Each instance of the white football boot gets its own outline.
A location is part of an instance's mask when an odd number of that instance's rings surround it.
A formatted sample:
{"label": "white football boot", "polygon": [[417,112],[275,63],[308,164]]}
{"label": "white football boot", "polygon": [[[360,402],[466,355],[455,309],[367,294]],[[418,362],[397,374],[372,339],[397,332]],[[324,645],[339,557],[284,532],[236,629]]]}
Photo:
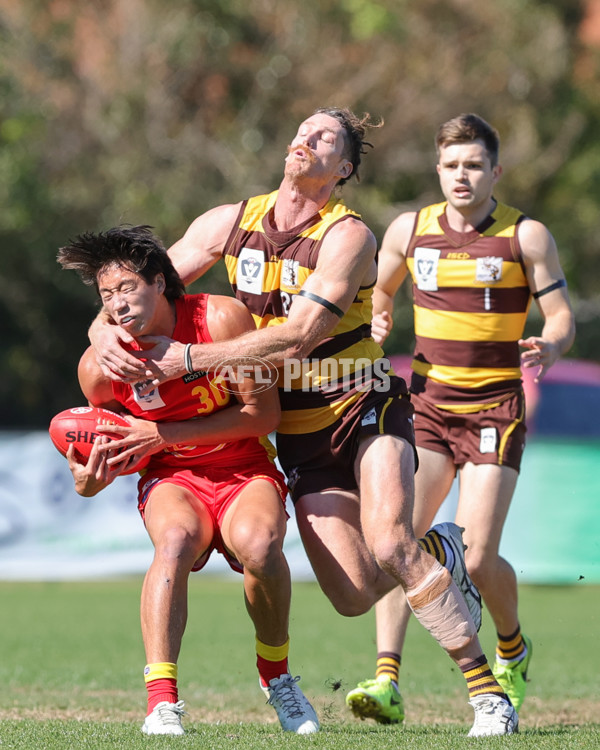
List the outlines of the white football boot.
{"label": "white football boot", "polygon": [[184,735],[184,729],[182,725],[181,718],[184,714],[184,702],[180,700],[176,703],[170,703],[166,701],[159,702],[154,708],[152,712],[147,716],[141,729],[144,734],[153,735]]}
{"label": "white football boot", "polygon": [[468,701],[474,710],[475,716],[473,725],[467,736],[471,737],[493,736],[518,733],[519,722],[517,713],[510,702],[499,696],[492,694],[483,694]]}
{"label": "white football boot", "polygon": [[319,731],[319,722],[315,711],[296,683],[300,680],[299,676],[293,677],[289,674],[283,674],[279,678],[275,678],[270,681],[268,687],[261,687],[268,699],[267,703],[275,707],[283,731],[293,732],[299,734],[311,734]]}

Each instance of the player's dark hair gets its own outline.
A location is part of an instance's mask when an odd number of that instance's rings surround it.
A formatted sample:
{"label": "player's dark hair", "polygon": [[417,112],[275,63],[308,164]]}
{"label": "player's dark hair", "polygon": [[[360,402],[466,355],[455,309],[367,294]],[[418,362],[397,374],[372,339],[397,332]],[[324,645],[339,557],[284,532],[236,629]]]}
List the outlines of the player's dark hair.
{"label": "player's dark hair", "polygon": [[471,113],[460,115],[442,124],[437,131],[435,142],[438,156],[441,148],[453,144],[466,143],[478,140],[483,141],[493,167],[498,163],[499,147],[499,135],[496,129],[478,115]]}
{"label": "player's dark hair", "polygon": [[163,274],[165,281],[165,297],[171,301],[184,295],[185,291],[184,283],[175,269],[161,240],[151,231],[152,227],[145,225],[134,226],[122,225],[103,232],[94,233],[88,232],[80,234],[66,246],[60,248],[57,257],[58,263],[65,269],[75,270],[86,285],[94,286],[98,292],[97,277],[106,266],[113,264],[124,267],[139,275],[149,284],[154,283],[158,274]]}
{"label": "player's dark hair", "polygon": [[373,148],[373,144],[364,140],[369,128],[377,128],[383,126],[383,119],[376,123],[371,120],[370,114],[366,113],[359,117],[347,108],[323,107],[318,109],[312,114],[324,114],[332,117],[342,124],[345,134],[345,149],[347,158],[351,161],[353,168],[351,175],[347,178],[341,178],[336,185],[344,185],[351,176],[355,176],[358,182],[360,182],[358,170],[361,160],[361,156],[367,153],[365,146]]}

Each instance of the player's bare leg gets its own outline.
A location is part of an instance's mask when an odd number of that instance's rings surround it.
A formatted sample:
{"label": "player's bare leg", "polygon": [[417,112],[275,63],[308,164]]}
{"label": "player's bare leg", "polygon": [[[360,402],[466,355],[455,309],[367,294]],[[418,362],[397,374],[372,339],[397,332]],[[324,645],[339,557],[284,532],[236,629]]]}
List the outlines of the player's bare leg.
{"label": "player's bare leg", "polygon": [[460,472],[460,493],[455,523],[465,528],[464,539],[467,546],[466,559],[470,574],[481,593],[498,631],[504,633],[511,633],[518,626],[517,605],[517,586],[515,572],[507,561],[499,555],[499,546],[503,528],[519,474],[512,468],[494,465],[476,465],[467,462]]}
{"label": "player's bare leg", "polygon": [[194,563],[208,547],[212,538],[212,522],[205,506],[192,493],[177,485],[162,483],[153,490],[145,507],[145,525],[155,548],[154,558],[145,578],[142,591],[141,608],[142,633],[148,662],[177,662],[187,619],[187,588],[189,574]]}
{"label": "player's bare leg", "polygon": [[493,672],[516,708],[520,708],[525,697],[528,670],[532,652],[531,640],[521,632],[518,614],[518,598],[516,574],[511,565],[499,555],[499,546],[503,528],[517,481],[517,472],[510,467],[491,465],[476,465],[468,463],[461,469],[459,503],[457,513],[457,523],[465,526],[464,538],[468,546],[466,561],[472,577],[478,586],[494,622],[498,638]]}
{"label": "player's bare leg", "polygon": [[296,520],[305,551],[321,588],[338,612],[345,616],[356,616],[367,612],[377,600],[397,584],[395,579],[386,574],[379,568],[367,547],[362,533],[360,515],[360,504],[357,492],[330,490],[325,492],[308,494],[301,497],[295,505]]}
{"label": "player's bare leg", "polygon": [[[366,543],[380,566],[400,583],[415,614],[459,666],[481,655],[481,650],[472,620],[468,614],[464,617],[465,603],[448,571],[420,547],[414,535],[412,524],[414,493],[414,456],[412,447],[404,440],[389,435],[366,438],[361,444],[356,460],[355,469],[360,486],[361,500],[361,523]],[[434,613],[430,614],[430,606],[423,607],[423,592],[431,589],[431,593],[444,591],[447,623],[455,618],[453,634]]]}
{"label": "player's bare leg", "polygon": [[[399,672],[408,623],[412,614],[401,586],[397,586],[376,603],[377,664],[374,678],[364,680],[348,693],[346,702],[356,716],[363,719],[368,718],[384,724],[401,722],[404,718],[404,706],[399,687]],[[416,537],[421,538],[431,526],[436,513],[448,493],[454,479],[455,469],[453,462],[447,455],[419,449],[420,470],[415,474],[415,499],[413,513],[413,524]]]}
{"label": "player's bare leg", "polygon": [[[444,454],[418,449],[420,470],[415,474],[415,496],[413,512],[413,527],[415,536],[420,539],[431,526],[437,512],[451,488],[455,473],[455,467],[450,458]],[[376,604],[377,651],[402,653],[406,634],[406,629],[411,613],[406,601],[402,587],[397,587]]]}
{"label": "player's bare leg", "polygon": [[328,492],[301,497],[296,506],[298,524],[307,553],[322,588],[341,614],[356,615],[367,610],[378,599],[399,583],[410,592],[425,582],[434,570],[444,579],[444,589],[451,589],[452,604],[457,607],[456,616],[469,632],[460,642],[450,637],[450,647],[457,662],[471,659],[479,649],[477,637],[468,614],[465,619],[458,611],[465,604],[453,581],[448,579],[438,562],[419,547],[412,530],[414,456],[410,445],[403,440],[389,436],[380,436],[366,440],[361,444],[355,466],[361,493],[360,504],[352,493]]}
{"label": "player's bare leg", "polygon": [[287,641],[291,595],[290,571],[282,549],[286,530],[286,517],[282,502],[272,483],[257,478],[243,489],[227,511],[221,525],[221,533],[226,546],[244,567],[244,588],[246,607],[255,627],[257,638],[270,646],[281,646]]}
{"label": "player's bare leg", "polygon": [[290,675],[288,664],[289,638],[288,633],[291,596],[291,585],[289,568],[283,552],[283,545],[286,529],[286,517],[282,502],[273,485],[265,480],[257,479],[246,485],[226,512],[221,525],[221,533],[226,547],[244,567],[244,593],[247,610],[255,626],[258,670],[260,684],[271,705],[275,708],[283,730],[301,734],[310,734],[319,730],[318,716],[296,683],[300,678]]}
{"label": "player's bare leg", "polygon": [[162,483],[153,489],[145,507],[145,524],[155,548],[154,558],[144,580],[141,601],[141,623],[147,663],[144,673],[148,695],[148,711],[142,730],[146,734],[180,735],[184,733],[180,718],[183,714],[183,702],[178,700],[177,679],[177,661],[187,618],[187,584],[190,571],[196,561],[209,546],[213,533],[212,521],[204,504],[186,489],[173,484]]}
{"label": "player's bare leg", "polygon": [[[412,488],[408,474],[413,462],[412,449],[405,441],[389,436],[378,436],[363,441],[357,457],[357,474],[360,480],[362,525],[366,541],[378,562],[388,573],[397,575],[413,613],[460,668],[469,686],[470,702],[475,712],[475,722],[471,730],[470,735],[510,733],[518,730],[518,717],[502,689],[494,677],[481,648],[474,623],[464,599],[448,569],[422,550],[412,532]],[[462,549],[456,545],[460,541],[460,531],[454,526],[459,539],[452,542],[462,563]],[[400,467],[402,481],[394,480],[394,467]]]}

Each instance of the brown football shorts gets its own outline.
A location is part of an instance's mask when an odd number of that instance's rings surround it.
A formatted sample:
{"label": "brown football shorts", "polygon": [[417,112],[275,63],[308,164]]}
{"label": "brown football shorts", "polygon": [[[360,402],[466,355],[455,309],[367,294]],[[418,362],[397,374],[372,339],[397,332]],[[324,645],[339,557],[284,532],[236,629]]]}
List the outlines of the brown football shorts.
{"label": "brown football shorts", "polygon": [[460,467],[466,463],[504,465],[519,471],[525,443],[526,426],[525,421],[525,402],[523,391],[519,391],[496,403],[473,413],[458,414],[435,406],[416,394],[411,395],[415,411],[414,423],[416,444],[420,448],[424,448],[451,456],[456,466]]}
{"label": "brown football shorts", "polygon": [[[360,442],[366,437],[388,434],[408,440],[414,451],[413,408],[405,381],[397,376],[389,376],[390,388],[385,391],[370,390],[361,395],[333,424],[319,431],[301,434],[277,434],[277,449],[279,461],[287,477],[290,494],[294,503],[304,495],[333,489],[356,490],[357,486],[354,471],[354,464]],[[415,449],[415,467],[417,462]]]}

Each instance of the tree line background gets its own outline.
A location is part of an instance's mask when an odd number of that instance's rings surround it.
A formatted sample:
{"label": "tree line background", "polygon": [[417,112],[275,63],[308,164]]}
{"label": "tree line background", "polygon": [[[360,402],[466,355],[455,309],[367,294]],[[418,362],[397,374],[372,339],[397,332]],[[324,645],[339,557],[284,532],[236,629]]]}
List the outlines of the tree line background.
{"label": "tree line background", "polygon": [[[433,138],[439,123],[463,111],[477,111],[500,131],[504,174],[495,196],[547,224],[555,236],[577,316],[578,337],[570,356],[600,360],[598,259],[600,206],[600,19],[598,0],[317,0],[78,0],[0,0],[0,319],[2,323],[0,410],[2,427],[45,428],[55,412],[84,402],[76,380],[76,364],[87,343],[87,328],[98,307],[93,290],[82,285],[74,273],[61,271],[55,260],[57,249],[80,231],[105,229],[122,222],[151,224],[169,247],[196,216],[213,206],[274,189],[280,182],[286,148],[301,121],[320,105],[347,106],[385,120],[385,126],[371,133],[374,149],[364,158],[360,181],[343,187],[345,202],[360,212],[379,240],[396,214],[440,199]],[[404,289],[399,296],[389,353],[409,353],[413,344],[410,295]],[[230,294],[220,263],[192,289]],[[540,330],[533,308],[529,326]]]}

